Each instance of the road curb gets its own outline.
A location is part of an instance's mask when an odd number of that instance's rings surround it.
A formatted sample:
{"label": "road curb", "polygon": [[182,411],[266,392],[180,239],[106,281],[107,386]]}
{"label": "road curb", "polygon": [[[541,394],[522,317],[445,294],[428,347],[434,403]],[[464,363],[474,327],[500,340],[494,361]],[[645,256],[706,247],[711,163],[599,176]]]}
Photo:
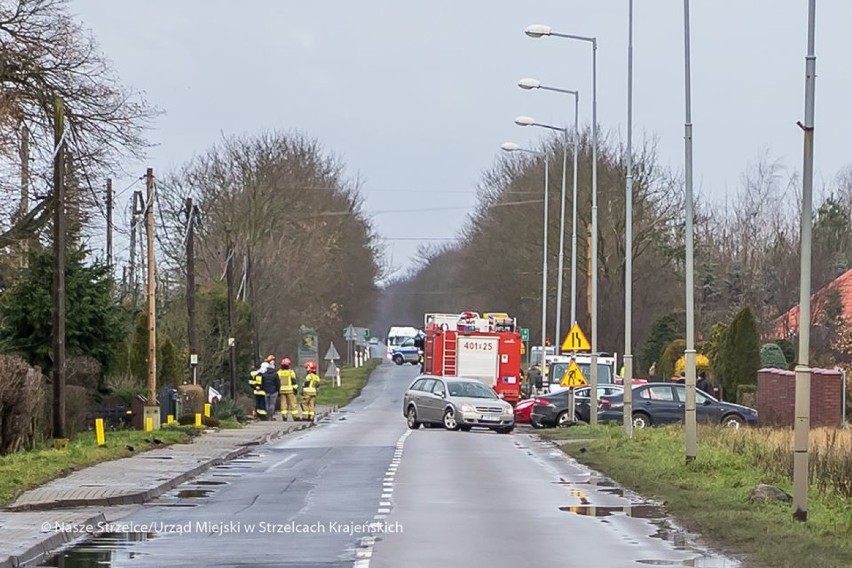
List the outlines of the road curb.
{"label": "road curb", "polygon": [[[83,535],[71,532],[57,531],[44,538],[19,554],[11,556],[0,562],[0,568],[17,568],[20,566],[34,563],[39,561],[48,556],[57,549],[82,537]],[[85,519],[81,524],[88,525],[95,525],[106,522],[106,517],[102,512]]]}
{"label": "road curb", "polygon": [[292,433],[307,429],[336,410],[336,407],[317,414],[316,422],[305,422],[290,430],[266,433],[256,440],[244,443],[224,456],[220,456],[201,463],[192,469],[167,480],[156,486],[135,493],[131,493],[116,497],[83,499],[64,499],[47,503],[10,506],[3,509],[8,512],[34,512],[68,508],[143,504],[160,496],[188,480],[198,476],[211,468],[222,464],[247,454],[255,446],[264,444]]}

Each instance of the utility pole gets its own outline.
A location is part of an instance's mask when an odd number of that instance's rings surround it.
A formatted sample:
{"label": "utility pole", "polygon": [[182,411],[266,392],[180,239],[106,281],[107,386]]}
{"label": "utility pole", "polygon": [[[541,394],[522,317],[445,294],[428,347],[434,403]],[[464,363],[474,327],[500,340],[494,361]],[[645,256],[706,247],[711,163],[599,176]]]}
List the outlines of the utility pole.
{"label": "utility pole", "polygon": [[113,264],[113,200],[112,179],[108,178],[106,181],[106,209],[107,223],[106,246],[107,265],[112,272]]}
{"label": "utility pole", "polygon": [[195,209],[191,198],[185,198],[185,210],[187,218],[186,252],[187,262],[187,309],[188,323],[187,334],[190,357],[190,365],[193,385],[197,385],[197,373],[198,351],[196,332],[196,310],[195,301],[196,297],[195,274],[194,241]]}
{"label": "utility pole", "polygon": [[252,254],[251,247],[249,247],[247,255],[246,278],[246,283],[251,312],[253,359],[256,362],[260,360],[259,343],[259,333],[256,308],[256,299],[252,276]]}
{"label": "utility pole", "polygon": [[624,331],[625,335],[623,391],[623,426],[626,437],[631,440],[633,434],[633,418],[632,414],[633,404],[632,390],[633,382],[632,330],[633,246],[633,181],[632,130],[633,62],[633,0],[629,0],[627,99],[627,124],[625,204],[625,265],[624,278],[625,296]]}
{"label": "utility pole", "polygon": [[66,235],[64,170],[65,166],[64,115],[64,102],[62,98],[54,97],[54,172],[53,189],[54,193],[53,246],[54,261],[53,266],[53,367],[52,371],[53,387],[53,438],[57,440],[66,438],[65,393],[66,366],[65,323],[66,316],[65,271],[65,247]]}
{"label": "utility pole", "polygon": [[227,248],[226,268],[227,290],[228,341],[229,359],[230,392],[232,399],[236,399],[236,360],[234,330],[233,281],[233,267],[234,245],[231,239],[230,230],[226,230]]}
{"label": "utility pole", "polygon": [[803,169],[803,194],[801,210],[801,254],[798,363],[796,367],[793,481],[793,519],[800,521],[808,521],[809,440],[811,389],[811,370],[809,366],[811,311],[811,274],[813,206],[812,201],[813,183],[814,131],[816,67],[815,44],[815,22],[816,0],[809,0],[805,93],[805,109],[804,124],[798,123],[804,134]]}
{"label": "utility pole", "polygon": [[157,350],[156,327],[156,284],[155,273],[156,269],[154,244],[155,240],[154,229],[154,183],[153,168],[148,168],[146,172],[146,181],[147,197],[145,205],[145,217],[147,248],[147,293],[148,333],[148,366],[147,381],[148,407],[156,405],[156,376],[157,366],[156,356]]}
{"label": "utility pole", "polygon": [[[587,224],[587,236],[586,259],[587,263],[586,280],[587,287],[586,291],[587,315],[587,329],[591,329],[592,311],[593,307],[592,290],[592,251],[591,247],[592,235],[592,231],[591,224]],[[593,402],[595,397],[591,397]]]}
{"label": "utility pole", "polygon": [[[21,129],[20,153],[21,173],[21,195],[19,209],[19,219],[26,215],[29,209],[29,181],[30,177],[29,168],[29,161],[30,157],[29,146],[29,130],[25,123],[21,122]],[[21,254],[20,267],[25,268],[28,262],[28,239],[23,239],[21,245]]]}

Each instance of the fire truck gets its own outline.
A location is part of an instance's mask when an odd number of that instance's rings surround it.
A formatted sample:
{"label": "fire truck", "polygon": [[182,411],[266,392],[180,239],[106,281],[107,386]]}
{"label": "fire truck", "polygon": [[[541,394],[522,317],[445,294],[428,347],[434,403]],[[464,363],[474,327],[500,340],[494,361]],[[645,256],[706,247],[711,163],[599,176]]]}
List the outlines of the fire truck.
{"label": "fire truck", "polygon": [[514,405],[520,398],[520,378],[522,342],[515,319],[504,313],[488,313],[464,312],[460,314],[425,314],[424,373],[439,376],[458,376],[478,379],[490,387],[506,401]]}

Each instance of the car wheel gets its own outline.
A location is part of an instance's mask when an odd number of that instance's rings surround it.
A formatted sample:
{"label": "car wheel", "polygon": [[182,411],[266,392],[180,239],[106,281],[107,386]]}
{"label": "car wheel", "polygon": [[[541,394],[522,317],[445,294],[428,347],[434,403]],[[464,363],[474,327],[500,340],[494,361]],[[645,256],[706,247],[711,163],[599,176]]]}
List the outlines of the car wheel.
{"label": "car wheel", "polygon": [[418,429],[421,424],[417,419],[417,415],[416,410],[414,406],[409,406],[407,413],[407,424],[410,429]]}
{"label": "car wheel", "polygon": [[567,410],[566,410],[559,413],[556,420],[556,425],[560,427],[569,426],[571,422],[569,414]]}
{"label": "car wheel", "polygon": [[650,416],[642,412],[635,412],[633,415],[633,424],[634,428],[639,429],[643,429],[648,427],[651,425],[651,421]]}
{"label": "car wheel", "polygon": [[455,411],[451,408],[447,408],[444,414],[443,421],[444,426],[447,430],[454,431],[458,430],[459,426],[455,417]]}
{"label": "car wheel", "polygon": [[472,428],[471,426],[459,426],[459,430],[460,430],[464,432],[470,432]]}
{"label": "car wheel", "polygon": [[740,416],[736,414],[730,414],[723,417],[722,421],[722,425],[728,427],[735,429],[739,429],[743,425],[745,424],[745,420]]}
{"label": "car wheel", "polygon": [[512,432],[514,428],[514,426],[507,426],[503,427],[495,428],[494,431],[500,434],[508,434]]}
{"label": "car wheel", "polygon": [[400,355],[395,355],[393,358],[394,363],[400,366],[404,364],[404,358]]}

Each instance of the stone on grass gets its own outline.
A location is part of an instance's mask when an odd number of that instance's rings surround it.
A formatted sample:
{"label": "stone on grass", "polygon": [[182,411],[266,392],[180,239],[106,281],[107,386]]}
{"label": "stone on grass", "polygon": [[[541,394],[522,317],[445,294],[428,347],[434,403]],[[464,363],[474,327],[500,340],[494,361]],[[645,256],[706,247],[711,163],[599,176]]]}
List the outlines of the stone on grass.
{"label": "stone on grass", "polygon": [[788,503],[792,501],[792,497],[788,493],[781,489],[767,484],[759,484],[751,491],[750,498],[752,502],[760,503],[776,501]]}

